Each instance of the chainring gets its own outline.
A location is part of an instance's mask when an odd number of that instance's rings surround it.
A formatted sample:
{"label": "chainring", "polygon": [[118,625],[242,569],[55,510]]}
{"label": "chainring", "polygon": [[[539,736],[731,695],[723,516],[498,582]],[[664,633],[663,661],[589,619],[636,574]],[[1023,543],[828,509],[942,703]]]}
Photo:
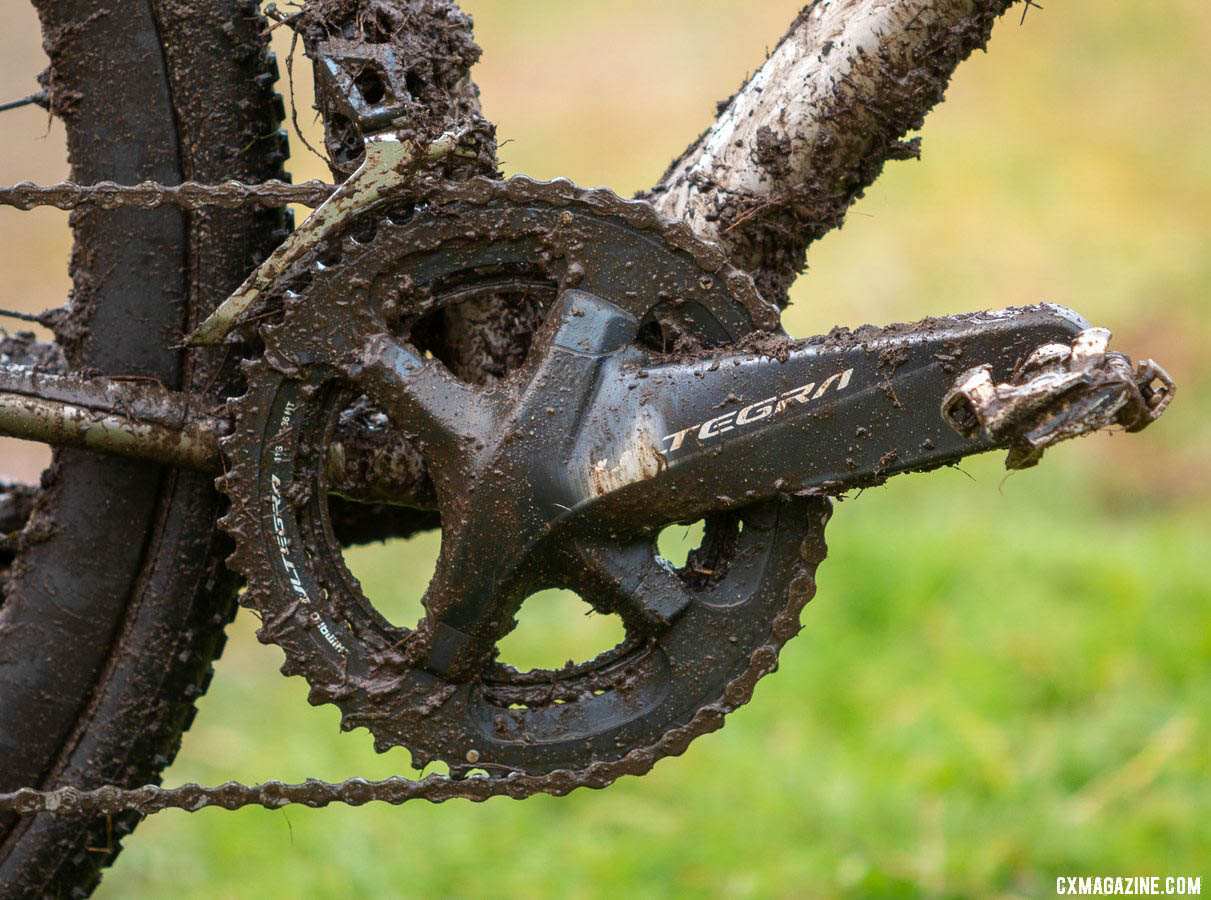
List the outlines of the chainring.
{"label": "chainring", "polygon": [[[389,623],[375,608],[345,565],[329,519],[324,459],[337,417],[360,396],[358,354],[371,337],[389,330],[404,345],[434,312],[486,291],[534,298],[543,314],[569,286],[591,291],[633,314],[650,345],[711,347],[731,343],[753,330],[777,328],[777,314],[718,250],[697,240],[684,225],[663,220],[647,203],[622,200],[608,191],[515,178],[503,183],[481,179],[433,187],[421,203],[409,201],[350,228],[339,252],[318,253],[304,279],[286,292],[284,319],[262,329],[266,356],[245,365],[248,392],[230,403],[235,427],[222,444],[229,469],[219,482],[232,504],[222,524],[237,546],[228,563],[248,581],[242,602],[261,615],[260,639],[286,651],[282,672],[307,678],[312,704],[333,703],[342,710],[342,728],[367,727],[379,751],[405,745],[417,768],[441,759],[455,776],[595,772],[598,786],[621,774],[644,772],[659,757],[682,752],[693,737],[720,727],[724,714],[748,701],[755,681],[775,668],[781,645],[799,630],[799,612],[814,593],[814,571],[826,552],[822,532],[832,507],[822,498],[780,499],[708,518],[704,543],[677,574],[694,599],[684,614],[660,629],[631,628],[622,644],[594,659],[559,670],[522,672],[489,660],[472,677],[456,678],[426,669],[415,648],[426,622],[411,630]],[[571,587],[602,612],[614,611],[566,572],[546,575],[545,587]],[[646,525],[639,538],[654,555],[659,522]],[[447,496],[442,521],[472,498]],[[479,390],[508,391],[510,378]]]}

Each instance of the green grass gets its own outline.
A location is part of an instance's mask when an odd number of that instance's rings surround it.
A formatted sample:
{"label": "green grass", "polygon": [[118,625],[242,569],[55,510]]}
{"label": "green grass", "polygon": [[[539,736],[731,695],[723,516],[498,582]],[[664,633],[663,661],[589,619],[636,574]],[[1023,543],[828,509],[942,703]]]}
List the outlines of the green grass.
{"label": "green grass", "polygon": [[[102,886],[102,895],[603,897],[608,896],[1051,896],[1060,874],[1211,874],[1211,516],[1206,298],[1211,292],[1211,135],[1205,53],[1211,42],[1211,9],[1200,0],[1129,4],[1074,0],[999,25],[988,52],[967,62],[924,130],[924,160],[891,166],[840,231],[816,248],[787,320],[792,332],[1050,299],[1114,329],[1119,347],[1169,364],[1182,389],[1171,414],[1144,435],[1090,438],[1058,449],[1038,469],[1005,477],[997,458],[895,482],[839,504],[805,628],[745,709],[645,778],[563,798],[360,809],[163,813],[142,825]],[[609,184],[625,193],[649,184],[781,33],[798,3],[512,3],[468,1],[487,55],[478,72],[488,114],[500,122],[509,170]],[[167,783],[387,775],[409,771],[405,752],[375,756],[365,733],[339,735],[334,709],[307,707],[303,682],[279,677],[280,650],[258,645],[244,613]],[[371,591],[407,620],[434,560],[432,544],[360,550],[353,564]],[[538,601],[511,651],[525,660],[553,645],[592,647],[602,634],[564,597]],[[295,176],[319,175],[300,157]],[[658,58],[658,78],[643,73]]]}
{"label": "green grass", "polygon": [[[651,776],[564,798],[361,809],[163,813],[143,825],[104,887],[118,895],[132,891],[271,896],[397,895],[576,896],[622,895],[865,896],[1044,894],[1060,873],[1203,873],[1211,840],[1211,722],[1211,597],[1204,565],[1209,533],[1205,516],[1165,508],[1105,515],[1075,462],[1081,447],[1072,447],[1048,470],[1003,481],[996,460],[982,459],[968,467],[976,482],[953,470],[906,480],[842,503],[828,530],[831,548],[801,634],[785,651],[781,667],[721,732],[700,739],[684,757],[661,762]],[[243,621],[169,781],[383,775],[407,769],[405,753],[375,757],[364,734],[337,736],[334,710],[307,708],[302,681],[276,676],[279,651],[253,643]],[[551,620],[550,634],[574,639],[582,617]]]}

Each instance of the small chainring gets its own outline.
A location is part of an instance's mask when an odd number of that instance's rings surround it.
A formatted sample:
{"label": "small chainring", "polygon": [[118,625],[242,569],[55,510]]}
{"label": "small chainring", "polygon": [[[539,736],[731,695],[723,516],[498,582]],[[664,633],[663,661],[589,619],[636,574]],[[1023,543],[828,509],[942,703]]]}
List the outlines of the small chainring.
{"label": "small chainring", "polygon": [[[515,581],[501,633],[508,631],[525,595],[546,587],[571,588],[602,613],[618,613],[611,582],[630,578],[635,561],[667,571],[688,604],[672,622],[637,622],[623,614],[627,637],[612,651],[560,670],[519,672],[486,655],[472,672],[434,666],[434,611],[413,630],[392,625],[376,609],[345,565],[329,517],[324,463],[339,414],[366,394],[365,347],[384,340],[422,360],[418,337],[436,312],[484,295],[526,298],[543,318],[571,287],[603,297],[639,321],[638,340],[648,353],[726,345],[757,329],[777,328],[777,314],[716,249],[697,240],[685,226],[664,221],[647,203],[621,200],[610,192],[516,178],[504,183],[480,180],[437,188],[421,203],[403,203],[349,229],[339,253],[319,253],[303,281],[289,285],[282,322],[264,327],[265,357],[246,365],[247,393],[231,403],[235,426],[223,443],[229,470],[219,483],[232,503],[223,525],[237,546],[228,563],[248,580],[243,602],[263,619],[259,637],[285,650],[283,672],[307,678],[312,704],[335,703],[342,711],[342,728],[367,727],[380,751],[403,744],[419,769],[434,759],[448,763],[452,774],[532,775],[606,767],[619,773],[645,771],[660,756],[681,752],[693,737],[721,726],[723,714],[748,701],[755,680],[774,669],[781,645],[798,630],[798,614],[814,592],[814,571],[825,552],[823,529],[831,507],[821,498],[780,499],[708,518],[703,545],[679,571],[656,558],[655,536],[667,522],[644,522],[619,539],[628,565],[607,562],[587,577],[575,535]],[[510,487],[488,472],[475,481],[436,477],[444,547],[468,506]],[[515,371],[491,387],[465,384],[433,405],[456,432],[461,391],[508,400],[523,393],[522,373]],[[410,433],[432,473],[442,471],[443,443]],[[455,377],[434,359],[427,362],[452,384]],[[490,560],[495,548],[484,544],[478,554]]]}

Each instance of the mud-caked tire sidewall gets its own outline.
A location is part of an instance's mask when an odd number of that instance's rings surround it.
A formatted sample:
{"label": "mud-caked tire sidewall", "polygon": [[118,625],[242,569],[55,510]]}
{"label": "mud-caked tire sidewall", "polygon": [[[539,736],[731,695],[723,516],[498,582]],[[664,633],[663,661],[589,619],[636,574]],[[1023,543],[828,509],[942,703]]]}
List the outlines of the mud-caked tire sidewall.
{"label": "mud-caked tire sidewall", "polygon": [[[57,452],[5,589],[0,614],[0,788],[157,783],[194,715],[194,701],[205,691],[238,585],[221,563],[228,550],[215,524],[223,503],[209,476],[67,450]],[[114,14],[86,0],[36,0],[52,71],[53,109],[66,125],[73,180],[79,183],[237,179],[250,182],[281,176],[286,154],[274,60],[264,47],[265,23],[252,0],[223,0],[206,4],[159,0]],[[220,396],[238,391],[238,349],[182,351],[178,339],[221,301],[284,234],[284,212],[247,207],[233,210],[81,210],[73,214],[73,295],[70,315],[57,332],[73,368],[158,379],[166,385]],[[0,818],[0,896],[83,895],[90,891],[138,818],[88,819],[43,814],[29,819]]]}

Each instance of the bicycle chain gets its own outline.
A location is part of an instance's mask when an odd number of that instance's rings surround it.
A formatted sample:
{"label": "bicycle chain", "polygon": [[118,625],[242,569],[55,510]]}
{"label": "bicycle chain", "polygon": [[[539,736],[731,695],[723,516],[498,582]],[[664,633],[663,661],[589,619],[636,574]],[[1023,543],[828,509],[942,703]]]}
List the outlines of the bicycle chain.
{"label": "bicycle chain", "polygon": [[145,182],[133,185],[123,185],[110,181],[103,181],[93,185],[80,185],[70,182],[62,182],[52,185],[40,185],[24,182],[0,188],[0,204],[27,211],[37,207],[50,206],[69,211],[83,205],[93,205],[105,209],[124,207],[154,209],[167,205],[191,211],[213,206],[231,209],[244,205],[255,205],[271,208],[295,204],[311,207],[320,206],[335,190],[337,186],[315,180],[294,184],[275,179],[255,184],[246,184],[233,180],[211,185],[190,182],[174,185]]}
{"label": "bicycle chain", "polygon": [[[87,790],[69,786],[50,789],[23,788],[0,795],[0,814],[113,815],[127,810],[146,815],[172,808],[192,812],[215,806],[231,810],[253,805],[274,809],[295,803],[319,809],[335,802],[357,807],[374,801],[397,805],[416,799],[438,802],[458,798],[480,802],[499,795],[519,799],[542,793],[562,796],[579,787],[602,789],[624,775],[645,775],[660,758],[679,755],[697,738],[722,727],[726,715],[750,701],[756,682],[776,668],[780,648],[800,630],[800,613],[816,592],[815,569],[825,556],[824,526],[831,514],[831,503],[826,498],[813,498],[806,513],[814,519],[809,536],[802,541],[784,606],[773,618],[768,638],[751,653],[743,671],[728,682],[718,700],[702,707],[689,721],[662,734],[656,741],[610,761],[597,761],[576,770],[560,769],[543,774],[469,775],[462,777],[434,774],[418,779],[396,776],[376,782],[354,777],[338,783],[312,779],[296,784],[271,781],[254,785],[231,782],[212,787],[189,783],[170,789],[151,784],[133,789],[110,785]],[[148,208],[167,202],[187,208],[255,202],[268,207],[277,203],[322,201],[335,187],[312,182],[296,186],[274,181],[252,186],[230,182],[218,185],[183,184],[174,188],[148,183],[127,187],[103,183],[88,188],[67,183],[39,188],[28,183],[0,189],[0,202],[26,209],[34,206],[92,202]],[[722,254],[698,242],[684,224],[666,220],[643,201],[624,201],[610,195],[613,204],[637,223],[662,235],[674,246],[697,245],[705,263],[725,264]]]}
{"label": "bicycle chain", "polygon": [[503,777],[473,775],[462,779],[433,774],[415,781],[398,775],[375,783],[357,777],[335,783],[312,779],[294,785],[272,780],[255,786],[232,782],[210,788],[191,783],[168,789],[153,785],[126,789],[109,785],[87,791],[68,786],[45,791],[26,787],[0,796],[0,812],[26,816],[44,812],[86,815],[111,815],[130,810],[146,815],[172,808],[192,812],[213,806],[233,810],[252,805],[275,809],[296,803],[318,809],[336,802],[356,807],[373,801],[397,805],[420,798],[435,803],[457,798],[480,802],[500,795],[519,800],[540,793],[563,796],[580,787],[602,789],[624,775],[645,775],[661,757],[681,755],[694,739],[723,727],[725,715],[748,702],[759,679],[776,669],[780,648],[800,630],[800,613],[816,591],[814,571],[826,554],[822,528],[831,514],[831,503],[820,497],[813,502],[820,526],[800,547],[798,565],[801,570],[788,593],[786,604],[774,619],[768,641],[751,655],[746,669],[728,684],[720,700],[702,708],[687,724],[667,732],[653,745],[636,749],[616,761],[595,763],[577,771],[559,770],[542,775],[511,774]]}

